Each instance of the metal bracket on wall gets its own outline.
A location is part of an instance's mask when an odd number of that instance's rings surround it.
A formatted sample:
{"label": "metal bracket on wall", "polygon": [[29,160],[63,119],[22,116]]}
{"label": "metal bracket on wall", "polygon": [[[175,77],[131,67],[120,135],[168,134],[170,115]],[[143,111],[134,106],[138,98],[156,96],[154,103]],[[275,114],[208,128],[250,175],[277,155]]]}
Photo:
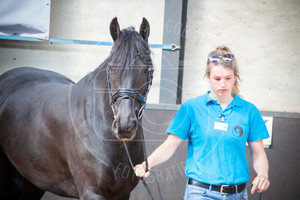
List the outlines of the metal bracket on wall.
{"label": "metal bracket on wall", "polygon": [[[94,41],[82,40],[63,39],[52,38],[46,39],[48,40],[30,37],[15,36],[7,35],[0,35],[0,39],[7,40],[27,41],[36,42],[45,42],[56,43],[75,44],[80,44],[95,45],[99,45],[112,46],[113,44],[113,42]],[[152,48],[157,48],[165,50],[175,51],[180,49],[181,47],[177,45],[173,44],[169,45],[163,44],[149,44],[149,47]]]}
{"label": "metal bracket on wall", "polygon": [[173,42],[172,47],[174,48],[170,49],[173,51],[182,49],[181,48],[181,46],[177,45],[176,46]]}

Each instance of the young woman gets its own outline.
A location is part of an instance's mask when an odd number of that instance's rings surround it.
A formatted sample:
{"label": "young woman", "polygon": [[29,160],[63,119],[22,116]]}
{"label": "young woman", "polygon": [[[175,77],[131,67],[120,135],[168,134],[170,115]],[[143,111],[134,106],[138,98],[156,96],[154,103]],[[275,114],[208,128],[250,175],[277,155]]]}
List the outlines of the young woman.
{"label": "young woman", "polygon": [[[148,160],[149,168],[156,166],[168,160],[174,153],[177,148],[183,140],[188,139],[188,143],[187,158],[185,172],[188,179],[184,198],[187,200],[206,199],[223,199],[224,195],[228,196],[228,199],[247,199],[246,184],[249,180],[249,172],[246,154],[246,142],[248,142],[250,147],[253,161],[253,165],[257,175],[252,183],[253,185],[251,191],[252,194],[256,191],[260,193],[266,191],[270,184],[268,178],[268,161],[264,149],[262,140],[269,137],[265,124],[259,111],[254,105],[244,100],[238,96],[238,89],[239,73],[235,57],[228,47],[220,46],[210,53],[208,57],[206,72],[205,76],[211,87],[212,90],[201,96],[190,99],[183,103],[166,131],[169,135],[165,141],[149,156]],[[136,175],[142,177],[150,176],[150,172],[145,172],[145,161],[135,167]]]}

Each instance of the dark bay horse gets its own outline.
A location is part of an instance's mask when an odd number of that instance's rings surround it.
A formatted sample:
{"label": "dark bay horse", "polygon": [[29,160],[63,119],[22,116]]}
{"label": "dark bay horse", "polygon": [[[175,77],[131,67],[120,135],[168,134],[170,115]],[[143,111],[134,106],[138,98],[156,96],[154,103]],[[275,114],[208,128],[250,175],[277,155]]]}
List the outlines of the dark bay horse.
{"label": "dark bay horse", "polygon": [[124,147],[125,140],[134,165],[144,160],[143,153],[141,117],[146,102],[146,98],[151,85],[153,68],[148,43],[150,28],[148,22],[144,17],[138,33],[131,27],[121,31],[116,17],[110,22],[110,32],[114,42],[110,55],[99,67],[75,84],[72,80],[54,72],[26,67],[10,70],[0,76],[0,199],[41,199],[45,190],[62,196],[77,198],[84,200],[121,199],[129,199],[130,193],[139,182],[131,166]]}

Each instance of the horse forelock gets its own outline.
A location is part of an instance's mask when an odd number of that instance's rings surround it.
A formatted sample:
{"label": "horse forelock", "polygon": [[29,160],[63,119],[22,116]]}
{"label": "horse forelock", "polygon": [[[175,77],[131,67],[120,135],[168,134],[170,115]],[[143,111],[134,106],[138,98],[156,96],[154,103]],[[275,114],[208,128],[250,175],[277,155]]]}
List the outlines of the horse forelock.
{"label": "horse forelock", "polygon": [[122,30],[120,36],[115,42],[111,52],[110,59],[110,64],[117,68],[119,68],[122,70],[127,67],[132,67],[132,64],[137,57],[137,55],[140,55],[144,57],[148,57],[147,60],[147,66],[150,62],[149,63],[149,58],[151,62],[150,52],[148,44],[141,36],[138,32],[135,31],[134,27],[130,27]]}

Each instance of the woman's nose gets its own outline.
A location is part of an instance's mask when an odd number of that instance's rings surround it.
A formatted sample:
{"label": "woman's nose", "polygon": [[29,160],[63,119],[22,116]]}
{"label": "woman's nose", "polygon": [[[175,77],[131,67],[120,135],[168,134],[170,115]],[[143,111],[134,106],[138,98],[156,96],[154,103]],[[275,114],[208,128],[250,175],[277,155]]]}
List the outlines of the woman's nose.
{"label": "woman's nose", "polygon": [[223,79],[221,79],[220,83],[222,88],[223,87],[225,86],[225,80]]}

